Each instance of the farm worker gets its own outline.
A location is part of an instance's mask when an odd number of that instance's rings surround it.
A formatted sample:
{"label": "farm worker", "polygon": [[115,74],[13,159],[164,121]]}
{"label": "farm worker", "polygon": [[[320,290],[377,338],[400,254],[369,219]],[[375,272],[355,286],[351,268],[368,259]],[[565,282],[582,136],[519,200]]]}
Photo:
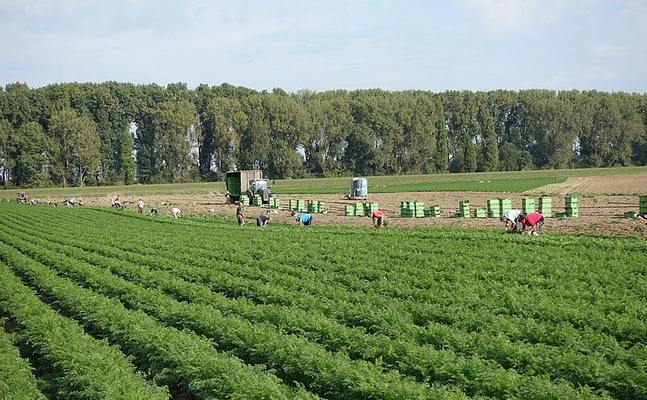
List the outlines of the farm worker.
{"label": "farm worker", "polygon": [[368,217],[372,218],[373,223],[376,228],[382,228],[383,226],[383,220],[384,216],[382,211],[376,210],[371,213]]}
{"label": "farm worker", "polygon": [[142,198],[140,196],[138,203],[138,213],[142,214],[143,213],[144,203]]}
{"label": "farm worker", "polygon": [[226,201],[225,204],[230,204],[231,202],[231,195],[229,191],[227,191],[225,197],[226,197]]}
{"label": "farm worker", "polygon": [[510,231],[519,231],[520,226],[517,222],[519,221],[521,215],[521,211],[513,209],[508,211],[502,216],[500,217],[500,221],[506,223],[505,228],[508,229],[508,225],[510,224]]}
{"label": "farm worker", "polygon": [[121,204],[119,195],[117,195],[116,198],[115,198],[113,203],[116,208],[121,208]]}
{"label": "farm worker", "polygon": [[236,216],[238,223],[239,227],[240,226],[244,225],[244,220],[243,207],[242,203],[239,202],[238,206],[236,210]]}
{"label": "farm worker", "polygon": [[299,226],[303,225],[304,226],[310,226],[312,223],[313,219],[311,215],[309,214],[305,214],[298,216],[294,219],[299,222]]}
{"label": "farm worker", "polygon": [[155,215],[153,216],[158,216],[159,211],[158,210],[157,208],[152,208],[150,212],[150,214]]}
{"label": "farm worker", "polygon": [[268,223],[272,222],[271,221],[271,218],[264,215],[259,215],[256,220],[257,226],[258,227],[266,227]]}
{"label": "farm worker", "polygon": [[181,210],[179,208],[175,207],[171,209],[171,213],[173,217],[174,218],[176,219],[181,216]]}
{"label": "farm worker", "polygon": [[528,233],[531,234],[538,235],[542,227],[544,222],[544,218],[542,214],[538,213],[530,213],[525,216],[521,215],[519,221],[522,225],[522,235],[524,234],[527,227],[530,226],[531,228]]}

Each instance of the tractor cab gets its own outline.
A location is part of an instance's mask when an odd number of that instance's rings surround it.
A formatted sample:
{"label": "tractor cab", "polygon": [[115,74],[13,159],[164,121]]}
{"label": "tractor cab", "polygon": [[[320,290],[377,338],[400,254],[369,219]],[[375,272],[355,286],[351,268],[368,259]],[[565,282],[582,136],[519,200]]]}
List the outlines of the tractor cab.
{"label": "tractor cab", "polygon": [[268,181],[265,179],[254,179],[249,181],[247,192],[248,197],[251,199],[256,195],[260,196],[263,203],[268,203],[271,196],[273,196],[268,187]]}

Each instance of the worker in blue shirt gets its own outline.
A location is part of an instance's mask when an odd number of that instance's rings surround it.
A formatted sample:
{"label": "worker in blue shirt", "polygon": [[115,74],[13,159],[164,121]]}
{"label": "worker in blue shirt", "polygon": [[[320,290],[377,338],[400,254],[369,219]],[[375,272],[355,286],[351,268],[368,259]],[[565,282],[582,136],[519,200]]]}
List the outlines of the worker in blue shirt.
{"label": "worker in blue shirt", "polygon": [[304,226],[308,226],[312,224],[313,219],[311,215],[309,214],[302,214],[304,215],[297,216],[295,220],[299,222],[299,226],[304,225]]}

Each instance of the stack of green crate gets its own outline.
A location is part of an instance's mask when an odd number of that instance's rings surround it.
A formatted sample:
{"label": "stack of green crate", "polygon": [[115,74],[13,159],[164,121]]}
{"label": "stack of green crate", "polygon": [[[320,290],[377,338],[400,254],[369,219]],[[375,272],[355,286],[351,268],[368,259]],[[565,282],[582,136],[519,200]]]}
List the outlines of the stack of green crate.
{"label": "stack of green crate", "polygon": [[500,203],[498,199],[493,199],[491,200],[487,200],[487,204],[488,216],[490,218],[497,218],[501,217],[502,213],[501,212]]}
{"label": "stack of green crate", "polygon": [[270,197],[269,200],[269,208],[279,209],[280,208],[280,202],[279,198],[274,197]]}
{"label": "stack of green crate", "polygon": [[469,200],[459,201],[459,213],[460,217],[469,218],[470,216],[470,204]]}
{"label": "stack of green crate", "polygon": [[246,196],[241,196],[239,200],[239,203],[242,205],[248,206],[249,204],[249,198]]}
{"label": "stack of green crate", "polygon": [[539,198],[539,205],[538,212],[540,213],[545,217],[552,217],[552,198],[546,197],[541,197],[543,198]]}
{"label": "stack of green crate", "polygon": [[578,197],[565,197],[565,215],[568,217],[579,217],[579,201]]}
{"label": "stack of green crate", "polygon": [[354,215],[357,216],[363,216],[365,215],[364,210],[364,204],[360,202],[359,203],[355,203],[354,208]]}
{"label": "stack of green crate", "polygon": [[344,208],[344,215],[349,216],[350,216],[354,215],[354,206],[352,205],[345,205]]}
{"label": "stack of green crate", "polygon": [[317,202],[313,200],[308,200],[307,203],[307,207],[308,213],[317,213],[318,208],[317,206]]}
{"label": "stack of green crate", "polygon": [[298,208],[294,211],[304,212],[307,212],[307,209],[306,200],[300,199],[297,200],[296,208]]}
{"label": "stack of green crate", "polygon": [[525,215],[536,212],[535,211],[535,201],[534,197],[529,199],[522,199],[522,214]]}
{"label": "stack of green crate", "polygon": [[647,196],[640,196],[639,199],[639,213],[642,214],[647,214]]}
{"label": "stack of green crate", "polygon": [[380,205],[376,202],[369,202],[364,204],[365,211],[366,215],[369,215],[374,211],[378,210],[378,205]]}
{"label": "stack of green crate", "polygon": [[483,208],[479,209],[475,209],[475,213],[474,214],[475,218],[486,218],[488,213],[486,208]]}
{"label": "stack of green crate", "polygon": [[256,195],[255,197],[254,195],[252,202],[254,206],[261,206],[263,203],[262,198],[260,196]]}
{"label": "stack of green crate", "polygon": [[411,202],[401,202],[401,217],[412,217],[412,215],[409,215],[410,211],[410,207],[409,203]]}
{"label": "stack of green crate", "polygon": [[424,202],[401,202],[401,217],[410,217],[419,218],[425,216]]}
{"label": "stack of green crate", "polygon": [[502,215],[503,215],[508,211],[512,210],[512,200],[510,199],[499,199],[501,216]]}
{"label": "stack of green crate", "polygon": [[297,200],[295,199],[289,199],[289,207],[288,207],[290,211],[297,211]]}
{"label": "stack of green crate", "polygon": [[313,201],[308,201],[308,212],[311,213],[324,213],[325,211],[325,202],[321,201],[317,201],[311,200]]}
{"label": "stack of green crate", "polygon": [[433,205],[432,207],[431,205],[428,211],[428,216],[431,217],[440,217],[441,214],[439,205]]}

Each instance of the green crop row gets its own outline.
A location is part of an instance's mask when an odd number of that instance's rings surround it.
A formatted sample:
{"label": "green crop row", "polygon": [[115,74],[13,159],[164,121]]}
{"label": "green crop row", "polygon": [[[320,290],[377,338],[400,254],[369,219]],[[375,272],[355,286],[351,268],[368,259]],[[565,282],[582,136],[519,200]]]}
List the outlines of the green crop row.
{"label": "green crop row", "polygon": [[[500,396],[512,393],[520,387],[532,385],[532,380],[518,376],[511,371],[497,370],[496,365],[478,358],[460,358],[447,351],[439,352],[427,346],[421,346],[402,340],[391,340],[380,335],[369,335],[332,323],[328,319],[275,307],[242,305],[238,307],[231,307],[232,300],[210,302],[206,299],[220,300],[221,296],[215,296],[203,286],[176,279],[172,273],[158,270],[154,271],[145,270],[143,265],[150,264],[154,267],[162,260],[156,259],[148,261],[139,257],[135,254],[116,251],[113,246],[102,246],[65,238],[60,242],[80,247],[86,251],[81,253],[69,247],[55,245],[52,249],[100,266],[137,283],[146,282],[148,286],[178,295],[181,300],[210,304],[227,313],[235,312],[248,318],[271,322],[290,333],[300,333],[309,339],[324,343],[328,349],[346,351],[355,356],[367,360],[379,359],[387,366],[415,376],[420,379],[449,380],[460,371],[476,371],[488,364],[492,374],[487,380],[491,381],[487,386],[489,391],[481,394]],[[497,363],[513,358],[520,362],[523,357],[551,361],[541,370],[555,374],[559,370],[563,376],[566,360],[582,365],[596,363],[598,369],[612,369],[602,357],[587,357],[568,351],[546,347],[519,346],[512,348],[504,339],[483,335],[466,335],[456,331],[436,329],[435,334],[449,336],[447,341],[462,342],[463,347],[489,348],[491,352],[505,355],[504,359],[498,356]],[[466,392],[474,394],[484,385],[469,373],[465,373],[465,381],[460,383]],[[615,367],[617,380],[623,382],[633,375],[629,367],[623,370]],[[585,382],[594,387],[600,385],[595,380],[574,376],[574,382]],[[40,243],[51,248],[54,237],[50,237]],[[182,263],[171,267],[177,274],[181,271]],[[105,257],[90,255],[93,250],[103,253]],[[536,370],[540,367],[535,361],[529,365]],[[137,264],[117,260],[134,259]],[[268,317],[261,318],[265,310],[269,310]],[[565,393],[559,392],[555,398],[563,398]],[[232,326],[237,325],[230,321],[225,325]],[[71,260],[62,264],[70,266]]]}
{"label": "green crop row", "polygon": [[[616,371],[616,372],[618,376],[622,375],[618,373],[622,371]],[[115,255],[115,257],[119,256],[120,257],[119,255]],[[123,240],[123,237],[122,238]],[[166,257],[165,258],[166,260]],[[153,260],[154,262],[154,259]]]}
{"label": "green crop row", "polygon": [[[5,400],[19,399],[30,400],[45,400],[46,398],[37,387],[36,379],[32,373],[32,369],[27,360],[21,358],[19,351],[14,345],[10,337],[4,330],[0,330],[0,399]],[[0,324],[5,325],[6,319],[0,318]],[[5,290],[10,286],[6,286],[2,288]],[[2,270],[2,266],[0,266],[0,271]]]}
{"label": "green crop row", "polygon": [[[357,399],[374,398],[395,400],[403,398],[456,399],[464,397],[440,388],[432,388],[402,379],[397,373],[382,373],[379,366],[365,362],[351,361],[343,353],[332,354],[315,344],[291,335],[283,335],[274,327],[265,324],[253,325],[245,319],[231,315],[223,315],[213,307],[177,301],[157,291],[141,288],[98,268],[61,254],[65,250],[60,246],[54,251],[6,236],[1,232],[0,239],[25,252],[28,256],[54,268],[60,273],[85,283],[94,290],[119,299],[126,305],[146,312],[163,322],[181,329],[188,329],[211,338],[221,350],[231,352],[251,363],[261,362],[275,370],[286,381],[295,381],[331,399]],[[120,268],[114,263],[110,263],[111,269]],[[76,252],[68,246],[67,251]]]}
{"label": "green crop row", "polygon": [[[108,399],[131,399],[135,398],[156,399],[168,399],[168,391],[164,388],[156,387],[146,382],[140,374],[136,374],[133,365],[116,349],[108,346],[106,342],[97,340],[86,334],[80,326],[73,321],[63,317],[49,307],[38,300],[34,292],[27,288],[10,272],[6,265],[0,263],[0,285],[3,289],[0,293],[0,307],[15,320],[21,336],[28,344],[38,365],[47,373],[48,392],[59,398]],[[20,385],[12,385],[12,390],[20,389]],[[22,368],[21,364],[17,363],[15,368]]]}
{"label": "green crop row", "polygon": [[232,356],[215,351],[210,341],[188,331],[181,331],[164,326],[141,312],[127,310],[120,302],[94,293],[60,277],[53,271],[3,243],[0,247],[0,258],[13,269],[54,299],[66,311],[79,318],[88,329],[99,334],[120,345],[123,351],[133,356],[139,366],[154,375],[159,382],[181,388],[183,392],[201,399],[236,398],[261,399],[312,399],[317,398],[301,390],[296,391],[281,385],[275,377],[257,368],[251,368]]}
{"label": "green crop row", "polygon": [[[58,210],[49,208],[15,207],[16,212],[6,213],[5,241],[26,252],[36,259],[46,253],[58,257],[66,254],[77,265],[93,265],[127,280],[141,297],[140,302],[148,314],[161,319],[140,289],[158,290],[193,305],[180,314],[190,316],[197,304],[224,315],[241,326],[258,327],[304,338],[303,347],[318,343],[329,353],[347,353],[353,359],[365,360],[429,383],[455,386],[471,396],[535,398],[538,391],[546,398],[560,398],[557,391],[575,387],[580,392],[561,392],[562,398],[583,397],[645,398],[645,356],[642,345],[646,318],[645,242],[633,239],[608,239],[546,235],[538,238],[512,237],[493,231],[468,232],[447,230],[409,229],[382,231],[359,229],[319,227],[306,231],[290,226],[273,226],[271,230],[249,232],[216,221],[190,220],[166,221],[127,216],[91,209]],[[251,363],[264,362],[237,345],[240,357]],[[549,385],[530,387],[529,378]],[[93,290],[108,290],[99,282]],[[174,305],[166,296],[163,304]],[[207,326],[195,330],[209,332]],[[54,262],[41,260],[52,267]]]}

